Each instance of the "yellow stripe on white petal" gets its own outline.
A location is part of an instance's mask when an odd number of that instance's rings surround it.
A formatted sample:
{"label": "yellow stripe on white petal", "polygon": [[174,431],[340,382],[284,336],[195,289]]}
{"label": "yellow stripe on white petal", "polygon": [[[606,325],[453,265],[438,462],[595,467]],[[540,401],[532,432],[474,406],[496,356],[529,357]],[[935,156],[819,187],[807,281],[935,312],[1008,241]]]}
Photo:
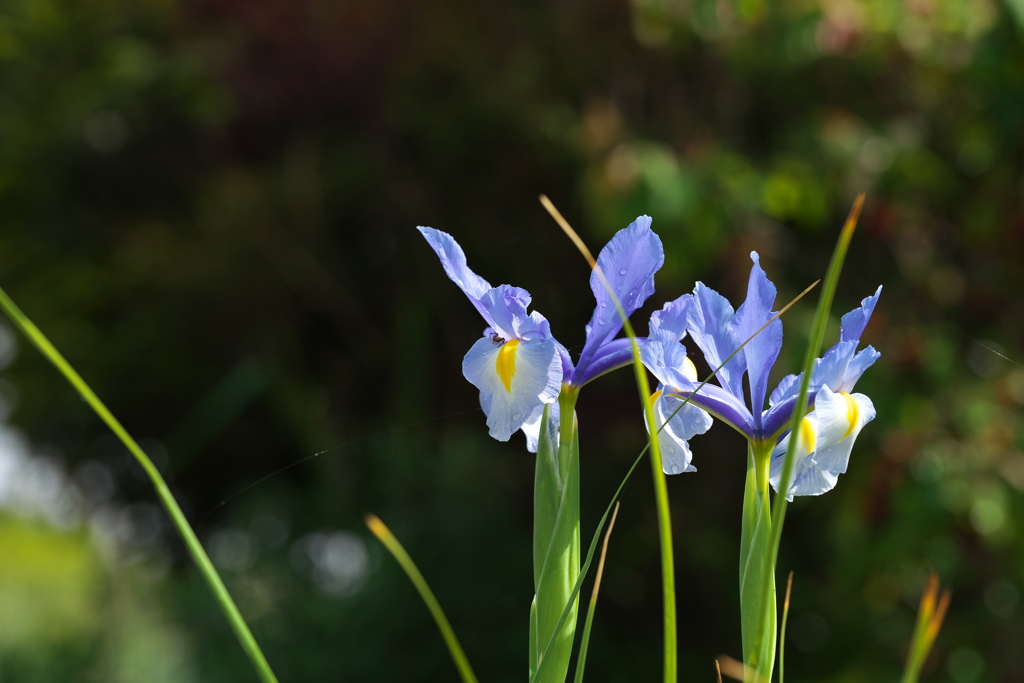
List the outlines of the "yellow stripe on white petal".
{"label": "yellow stripe on white petal", "polygon": [[848,426],[843,438],[847,438],[856,430],[863,426],[860,422],[860,408],[855,398],[849,393],[842,392],[837,394],[845,399],[847,408],[847,418]]}
{"label": "yellow stripe on white petal", "polygon": [[463,359],[463,375],[480,390],[480,404],[486,416],[491,437],[504,441],[528,422],[539,406],[556,401],[562,382],[562,367],[556,344],[553,340],[511,340],[498,344],[488,336],[478,340]]}
{"label": "yellow stripe on white petal", "polygon": [[516,355],[520,342],[516,339],[511,339],[504,343],[498,351],[496,361],[496,370],[499,377],[506,390],[511,393],[512,389],[512,381],[516,371]]}

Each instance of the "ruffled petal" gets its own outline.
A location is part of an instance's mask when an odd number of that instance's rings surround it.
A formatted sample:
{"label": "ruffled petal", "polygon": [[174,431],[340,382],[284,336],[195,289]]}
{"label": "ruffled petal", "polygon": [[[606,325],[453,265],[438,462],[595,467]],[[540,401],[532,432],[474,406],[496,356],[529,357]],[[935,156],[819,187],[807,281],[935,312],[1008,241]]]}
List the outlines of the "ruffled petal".
{"label": "ruffled petal", "polygon": [[775,285],[768,280],[764,271],[760,266],[758,254],[751,251],[752,266],[748,283],[747,298],[737,311],[729,329],[734,347],[747,342],[742,351],[746,364],[750,389],[751,408],[756,430],[760,430],[769,373],[781,349],[782,341],[782,323],[780,319],[773,320],[765,329],[761,329],[774,315],[773,308],[777,292]]}
{"label": "ruffled petal", "polygon": [[461,247],[450,234],[429,227],[419,226],[418,229],[437,254],[446,273],[470,299],[481,313],[486,318],[480,302],[485,292],[492,288],[488,282],[476,274],[468,267],[466,257]]}
{"label": "ruffled petal", "polygon": [[556,401],[561,388],[562,364],[555,340],[550,339],[525,341],[509,340],[501,344],[486,336],[476,342],[464,358],[463,375],[480,390],[480,400],[492,438],[506,442],[513,433],[524,426],[538,406]]}
{"label": "ruffled petal", "polygon": [[826,386],[821,389],[816,399],[814,412],[817,416],[817,442],[815,458],[819,468],[837,475],[846,472],[852,447],[858,435],[865,425],[875,417],[876,413],[872,402],[867,396],[858,393],[852,394],[832,391]]}
{"label": "ruffled petal", "polygon": [[743,354],[738,354],[722,367],[722,361],[735,351],[736,347],[729,332],[729,328],[735,314],[731,304],[722,296],[699,281],[694,289],[693,300],[688,312],[688,332],[703,353],[708,364],[712,370],[718,369],[716,376],[721,385],[740,400],[744,400],[742,378],[746,368],[746,361]]}
{"label": "ruffled petal", "polygon": [[[816,397],[815,408],[801,423],[800,434],[796,450],[792,484],[787,495],[790,500],[797,495],[819,495],[834,488],[840,474],[846,472],[853,445],[862,428],[875,417],[875,410],[869,398],[861,394],[851,394],[831,391],[828,386],[823,386]],[[773,487],[778,491],[784,458],[791,436],[787,435],[774,449],[771,465],[770,478]]]}
{"label": "ruffled petal", "polygon": [[661,310],[654,312],[650,318],[648,338],[653,340],[681,342],[685,337],[688,320],[688,312],[693,300],[692,294],[685,294],[673,301],[666,303]]}
{"label": "ruffled petal", "polygon": [[[651,217],[641,216],[626,228],[617,232],[599,254],[597,263],[615,294],[627,317],[637,310],[654,291],[654,275],[664,262],[663,246],[659,237],[650,229]],[[608,340],[613,338],[622,328],[622,321],[616,308],[614,299],[608,292],[595,271],[591,275],[590,282],[597,304],[592,317],[586,328],[586,341],[577,366],[579,372],[583,373],[600,347]]]}
{"label": "ruffled petal", "polygon": [[665,425],[658,434],[662,453],[663,470],[667,474],[677,474],[697,470],[691,463],[692,455],[688,442],[693,436],[707,432],[713,423],[711,416],[691,402],[684,405],[680,398],[664,392],[663,386],[653,396],[655,415],[659,425]]}
{"label": "ruffled petal", "polygon": [[641,357],[646,367],[667,387],[666,391],[683,398],[692,395],[691,403],[719,418],[742,433],[749,439],[753,439],[753,422],[749,411],[742,399],[735,396],[725,389],[709,383],[704,385],[697,391],[696,371],[686,355],[686,347],[676,342],[649,341],[641,345]]}

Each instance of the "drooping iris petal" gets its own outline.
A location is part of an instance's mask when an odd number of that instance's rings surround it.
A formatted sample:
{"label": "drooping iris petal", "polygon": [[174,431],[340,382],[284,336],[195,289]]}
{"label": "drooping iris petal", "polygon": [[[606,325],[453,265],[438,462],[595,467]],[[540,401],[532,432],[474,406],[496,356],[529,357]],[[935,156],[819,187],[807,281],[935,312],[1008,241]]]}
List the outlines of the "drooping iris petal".
{"label": "drooping iris petal", "polygon": [[752,265],[748,285],[747,298],[737,311],[729,327],[734,349],[747,342],[741,353],[745,357],[750,391],[750,404],[756,430],[760,430],[769,373],[781,349],[782,341],[782,323],[780,319],[773,320],[766,328],[761,329],[774,315],[772,310],[776,296],[776,287],[768,280],[764,270],[760,267],[758,253],[751,252]]}
{"label": "drooping iris petal", "polygon": [[[637,310],[654,291],[654,275],[664,262],[664,253],[660,238],[650,230],[651,217],[641,216],[626,228],[617,232],[599,254],[597,264],[614,292],[614,298],[606,289],[596,271],[591,274],[590,282],[597,304],[593,315],[586,327],[586,341],[577,364],[577,372],[582,377],[593,358],[603,344],[614,337],[621,329],[623,324],[615,305],[616,297],[627,317]],[[574,378],[574,383],[579,384],[578,378]]]}
{"label": "drooping iris petal", "polygon": [[491,289],[491,285],[485,280],[476,274],[468,267],[465,254],[461,247],[450,234],[429,227],[419,226],[418,229],[437,254],[446,273],[470,299],[480,312],[484,314],[480,301],[486,291]]}
{"label": "drooping iris petal", "polygon": [[731,304],[722,296],[699,281],[694,289],[693,300],[688,312],[688,330],[691,337],[699,347],[712,370],[718,369],[716,376],[721,385],[740,400],[744,400],[742,378],[746,368],[746,360],[744,354],[738,354],[723,366],[722,362],[732,354],[736,347],[730,334],[729,329],[735,314]]}
{"label": "drooping iris petal", "polygon": [[661,386],[652,397],[655,416],[659,424],[664,426],[658,434],[662,457],[663,469],[666,474],[677,474],[697,470],[691,463],[692,457],[688,442],[693,436],[707,432],[713,423],[711,416],[691,402],[683,406],[683,399],[665,392],[665,387]]}
{"label": "drooping iris petal", "polygon": [[[825,385],[818,393],[813,411],[805,417],[800,426],[793,471],[793,481],[787,494],[788,500],[797,495],[819,495],[833,489],[838,480],[838,476],[847,470],[850,454],[857,436],[866,423],[875,417],[875,410],[870,400],[862,394],[834,393]],[[770,467],[770,481],[777,492],[780,485],[785,453],[792,435],[790,434],[780,441],[773,451]]]}
{"label": "drooping iris petal", "polygon": [[674,300],[665,304],[662,309],[653,313],[650,317],[648,339],[660,341],[673,341],[678,342],[684,339],[687,333],[688,313],[694,297],[688,293]]}
{"label": "drooping iris petal", "polygon": [[485,336],[476,342],[463,359],[463,375],[480,390],[480,400],[492,438],[506,442],[513,433],[523,427],[537,408],[555,401],[561,388],[562,364],[554,339],[514,340],[499,342]]}

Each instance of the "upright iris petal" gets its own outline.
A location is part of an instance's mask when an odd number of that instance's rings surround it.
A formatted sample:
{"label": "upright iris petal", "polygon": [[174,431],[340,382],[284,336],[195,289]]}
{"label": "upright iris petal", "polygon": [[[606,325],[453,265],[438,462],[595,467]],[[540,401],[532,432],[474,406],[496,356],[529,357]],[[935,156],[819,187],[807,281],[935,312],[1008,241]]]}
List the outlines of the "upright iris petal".
{"label": "upright iris petal", "polygon": [[508,285],[493,286],[469,269],[463,250],[449,234],[426,227],[418,227],[420,231],[437,254],[447,274],[464,292],[489,325],[483,337],[477,341],[466,355],[463,362],[463,374],[480,392],[480,404],[486,416],[490,436],[506,442],[516,430],[522,429],[543,406],[556,401],[562,385],[564,348],[551,336],[549,322],[538,312],[526,313],[532,298],[526,290]]}
{"label": "upright iris petal", "polygon": [[[651,217],[641,216],[626,228],[617,232],[599,254],[597,264],[614,293],[614,299],[595,270],[591,273],[590,284],[597,303],[590,321],[586,327],[586,340],[571,381],[575,385],[580,386],[600,374],[630,362],[631,352],[628,342],[616,344],[614,338],[623,327],[623,323],[614,303],[617,298],[627,318],[654,293],[654,276],[664,263],[664,253],[661,241],[651,229]],[[613,343],[613,355],[606,347]],[[597,366],[598,359],[604,361]]]}

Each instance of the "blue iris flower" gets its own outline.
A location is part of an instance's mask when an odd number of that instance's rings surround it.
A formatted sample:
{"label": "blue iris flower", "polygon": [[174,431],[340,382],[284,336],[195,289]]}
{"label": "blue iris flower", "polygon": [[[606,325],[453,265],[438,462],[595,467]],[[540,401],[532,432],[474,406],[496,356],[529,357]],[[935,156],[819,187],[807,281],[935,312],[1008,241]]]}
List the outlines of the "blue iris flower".
{"label": "blue iris flower", "polygon": [[[420,231],[437,254],[447,275],[460,287],[489,325],[464,358],[463,374],[480,392],[480,401],[492,437],[506,442],[515,431],[522,429],[526,435],[529,451],[536,452],[541,417],[545,405],[552,405],[550,425],[557,425],[557,399],[563,389],[574,391],[594,378],[632,361],[629,339],[615,339],[623,327],[613,299],[594,272],[590,280],[597,304],[586,330],[586,340],[577,364],[573,364],[567,350],[552,336],[548,321],[538,312],[526,313],[532,299],[526,290],[508,285],[495,287],[469,269],[464,252],[451,235],[428,227],[418,227]],[[662,242],[650,229],[651,217],[641,216],[626,228],[617,232],[600,253],[597,262],[628,317],[654,292],[653,276],[664,262]]]}
{"label": "blue iris flower", "polygon": [[[753,264],[748,283],[746,301],[735,311],[726,298],[699,282],[692,293],[672,303],[686,308],[686,328],[712,369],[717,368],[716,383],[699,388],[695,369],[679,339],[657,338],[653,332],[641,348],[642,359],[662,384],[654,395],[659,415],[672,416],[670,408],[689,396],[691,404],[724,421],[744,435],[757,450],[772,449],[770,482],[777,488],[800,381],[797,375],[786,376],[769,397],[769,408],[764,409],[769,374],[782,346],[782,321],[774,320],[726,363],[722,362],[773,317],[776,289],[760,266],[756,252],[751,253]],[[834,487],[839,473],[845,472],[854,441],[864,425],[876,416],[870,398],[851,391],[859,377],[881,354],[869,346],[858,352],[859,340],[871,316],[882,287],[863,301],[860,307],[842,317],[840,341],[814,363],[808,403],[812,409],[800,424],[793,481],[786,496],[822,494]],[[704,427],[699,414],[685,408],[670,419],[661,434],[662,448],[690,455],[686,441]]]}

